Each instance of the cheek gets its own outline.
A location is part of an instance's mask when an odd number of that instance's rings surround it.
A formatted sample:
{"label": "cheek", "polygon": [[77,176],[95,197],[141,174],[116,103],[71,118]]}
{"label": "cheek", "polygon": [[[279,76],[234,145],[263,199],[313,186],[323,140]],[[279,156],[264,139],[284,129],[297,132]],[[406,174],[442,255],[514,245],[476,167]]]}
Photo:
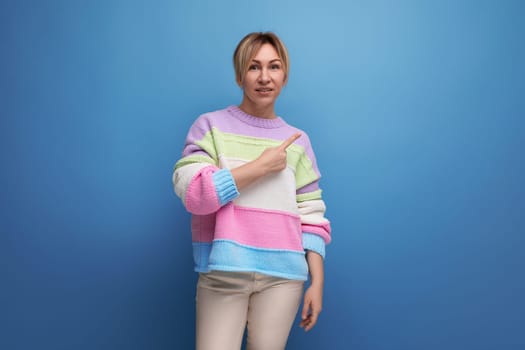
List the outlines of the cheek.
{"label": "cheek", "polygon": [[276,81],[280,82],[280,86],[284,86],[286,83],[286,77],[284,73],[282,73],[278,75],[275,80]]}
{"label": "cheek", "polygon": [[254,85],[254,80],[253,76],[250,76],[250,74],[247,74],[244,78],[244,83],[243,81],[242,87],[246,88]]}

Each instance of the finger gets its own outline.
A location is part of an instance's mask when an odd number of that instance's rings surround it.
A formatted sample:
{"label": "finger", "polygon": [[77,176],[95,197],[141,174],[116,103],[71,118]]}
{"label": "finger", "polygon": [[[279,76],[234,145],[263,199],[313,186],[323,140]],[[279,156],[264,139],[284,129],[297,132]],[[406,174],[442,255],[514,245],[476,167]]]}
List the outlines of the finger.
{"label": "finger", "polygon": [[297,140],[300,136],[301,138],[301,133],[296,133],[282,143],[279,147],[280,148],[284,150],[288,148],[291,144],[293,144],[295,140]]}
{"label": "finger", "polygon": [[304,319],[300,321],[300,327],[305,328],[308,326],[311,321],[311,316],[309,315],[308,314],[307,318]]}
{"label": "finger", "polygon": [[302,320],[306,320],[308,316],[309,307],[309,303],[306,301],[305,301],[303,306],[302,313]]}
{"label": "finger", "polygon": [[310,321],[308,325],[305,329],[307,331],[313,328],[315,325],[317,321],[318,317],[318,313],[313,313],[310,317]]}
{"label": "finger", "polygon": [[308,319],[305,319],[300,322],[300,326],[301,328],[305,328],[305,327],[308,323]]}

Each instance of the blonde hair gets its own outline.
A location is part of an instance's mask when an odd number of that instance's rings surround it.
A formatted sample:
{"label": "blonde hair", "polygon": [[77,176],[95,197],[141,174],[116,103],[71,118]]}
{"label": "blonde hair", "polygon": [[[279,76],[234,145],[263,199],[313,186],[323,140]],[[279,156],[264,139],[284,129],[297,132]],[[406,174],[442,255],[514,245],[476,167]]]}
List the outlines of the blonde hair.
{"label": "blonde hair", "polygon": [[235,50],[233,57],[233,61],[237,85],[242,85],[244,78],[249,66],[250,62],[264,44],[269,44],[273,46],[282,62],[283,68],[285,75],[285,81],[287,80],[289,69],[289,56],[285,45],[275,33],[271,32],[254,32],[248,34],[240,41]]}

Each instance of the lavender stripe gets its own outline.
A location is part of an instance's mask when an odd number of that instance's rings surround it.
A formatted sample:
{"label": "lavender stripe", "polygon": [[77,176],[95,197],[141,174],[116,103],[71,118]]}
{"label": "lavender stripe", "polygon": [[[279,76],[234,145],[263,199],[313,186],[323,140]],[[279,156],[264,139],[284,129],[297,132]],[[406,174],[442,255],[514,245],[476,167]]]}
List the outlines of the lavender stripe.
{"label": "lavender stripe", "polygon": [[[252,137],[264,138],[282,141],[286,140],[296,132],[300,132],[302,136],[294,142],[305,149],[307,155],[312,162],[316,171],[317,175],[320,175],[317,166],[315,156],[312,149],[308,135],[303,131],[288,124],[283,119],[279,117],[275,119],[266,119],[252,116],[242,111],[236,106],[232,105],[224,109],[204,114],[199,117],[193,124],[187,137],[186,146],[202,139],[206,133],[214,126],[223,132]],[[184,156],[190,153],[185,150]],[[189,150],[191,147],[184,147]]]}
{"label": "lavender stripe", "polygon": [[302,187],[303,188],[298,189],[296,193],[298,194],[302,194],[306,193],[313,192],[319,189],[319,181],[316,181],[314,182]]}

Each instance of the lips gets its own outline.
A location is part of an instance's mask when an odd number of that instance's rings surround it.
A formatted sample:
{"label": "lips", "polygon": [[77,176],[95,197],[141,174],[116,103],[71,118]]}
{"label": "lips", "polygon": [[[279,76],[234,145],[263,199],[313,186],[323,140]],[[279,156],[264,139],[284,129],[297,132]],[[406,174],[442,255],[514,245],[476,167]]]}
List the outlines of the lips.
{"label": "lips", "polygon": [[270,88],[256,88],[258,89],[254,89],[258,92],[270,92],[274,90]]}

